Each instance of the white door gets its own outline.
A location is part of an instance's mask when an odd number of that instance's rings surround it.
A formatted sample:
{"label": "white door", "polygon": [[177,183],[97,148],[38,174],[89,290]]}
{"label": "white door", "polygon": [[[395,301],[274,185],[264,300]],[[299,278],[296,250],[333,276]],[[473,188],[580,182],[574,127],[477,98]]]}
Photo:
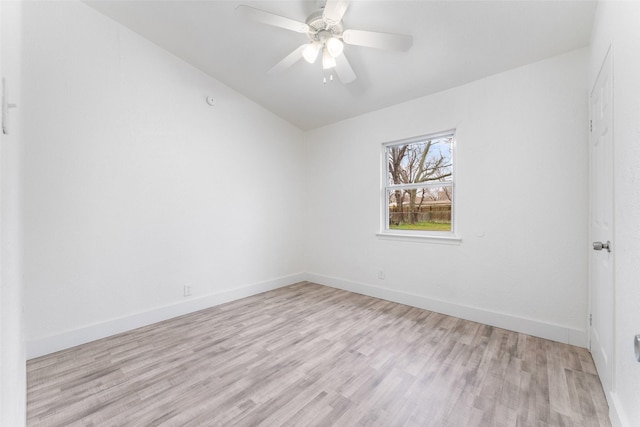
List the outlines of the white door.
{"label": "white door", "polygon": [[615,242],[612,242],[613,230],[613,100],[611,51],[606,56],[590,97],[591,130],[590,147],[590,231],[593,246],[590,258],[590,275],[591,351],[605,391],[609,392],[613,391],[614,313],[614,284],[613,267],[615,248]]}

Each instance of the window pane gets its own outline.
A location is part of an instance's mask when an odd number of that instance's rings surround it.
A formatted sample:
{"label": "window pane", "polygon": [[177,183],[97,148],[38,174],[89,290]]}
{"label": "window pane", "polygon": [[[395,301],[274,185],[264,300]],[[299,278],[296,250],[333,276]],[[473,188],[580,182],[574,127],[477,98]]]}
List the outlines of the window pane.
{"label": "window pane", "polygon": [[386,150],[388,177],[388,185],[394,185],[427,182],[450,182],[452,178],[452,146],[453,136],[449,136],[435,138],[404,144],[387,146]]}
{"label": "window pane", "polygon": [[452,208],[453,188],[451,184],[438,187],[418,187],[413,189],[387,190],[389,229],[398,230],[448,231],[452,231]]}

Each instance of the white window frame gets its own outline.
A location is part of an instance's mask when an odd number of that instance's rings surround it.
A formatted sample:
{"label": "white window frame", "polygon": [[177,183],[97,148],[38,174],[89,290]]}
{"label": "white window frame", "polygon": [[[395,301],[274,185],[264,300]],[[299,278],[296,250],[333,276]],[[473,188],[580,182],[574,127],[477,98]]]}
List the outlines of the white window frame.
{"label": "white window frame", "polygon": [[[457,208],[456,172],[457,168],[456,155],[456,131],[452,130],[434,133],[383,143],[381,154],[381,211],[380,230],[377,237],[415,241],[421,241],[437,243],[458,244],[462,241],[457,234],[457,226],[456,222]],[[432,187],[443,187],[443,182],[391,185],[387,182],[389,175],[387,153],[387,148],[392,146],[423,142],[432,139],[442,138],[452,136],[451,156],[452,164],[452,171],[451,180],[446,182],[447,186],[451,185],[452,193],[451,231],[402,230],[393,229],[389,228],[389,221],[388,190],[397,189]]]}

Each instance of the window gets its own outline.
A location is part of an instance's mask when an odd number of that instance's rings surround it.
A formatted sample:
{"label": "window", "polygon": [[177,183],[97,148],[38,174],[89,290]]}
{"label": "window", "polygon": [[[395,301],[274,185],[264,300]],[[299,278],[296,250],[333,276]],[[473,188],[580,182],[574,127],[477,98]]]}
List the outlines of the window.
{"label": "window", "polygon": [[382,234],[391,234],[418,236],[453,237],[454,227],[454,170],[453,166],[454,132],[450,131],[383,144],[384,171],[383,200],[383,219]]}

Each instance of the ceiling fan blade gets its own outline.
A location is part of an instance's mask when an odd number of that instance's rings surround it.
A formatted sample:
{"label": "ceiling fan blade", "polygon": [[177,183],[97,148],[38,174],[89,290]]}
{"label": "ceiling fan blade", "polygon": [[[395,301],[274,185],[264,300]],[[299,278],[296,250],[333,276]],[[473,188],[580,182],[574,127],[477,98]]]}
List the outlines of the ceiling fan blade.
{"label": "ceiling fan blade", "polygon": [[406,51],[413,45],[413,37],[409,35],[393,34],[367,31],[357,30],[345,30],[342,36],[345,43],[352,45],[369,47],[381,49],[402,51]]}
{"label": "ceiling fan blade", "polygon": [[302,53],[305,48],[308,44],[303,44],[288,55],[268,71],[268,74],[277,74],[285,70],[290,67],[302,58]]}
{"label": "ceiling fan blade", "polygon": [[349,5],[349,0],[327,0],[324,9],[323,14],[323,18],[325,22],[331,25],[335,25],[340,23]]}
{"label": "ceiling fan blade", "polygon": [[236,13],[237,13],[247,19],[257,22],[301,33],[305,33],[308,32],[309,28],[307,24],[288,18],[265,11],[248,6],[241,5],[236,8]]}
{"label": "ceiling fan blade", "polygon": [[336,58],[336,63],[335,70],[338,77],[343,84],[347,84],[353,82],[356,78],[355,72],[353,70],[345,55],[343,54]]}

